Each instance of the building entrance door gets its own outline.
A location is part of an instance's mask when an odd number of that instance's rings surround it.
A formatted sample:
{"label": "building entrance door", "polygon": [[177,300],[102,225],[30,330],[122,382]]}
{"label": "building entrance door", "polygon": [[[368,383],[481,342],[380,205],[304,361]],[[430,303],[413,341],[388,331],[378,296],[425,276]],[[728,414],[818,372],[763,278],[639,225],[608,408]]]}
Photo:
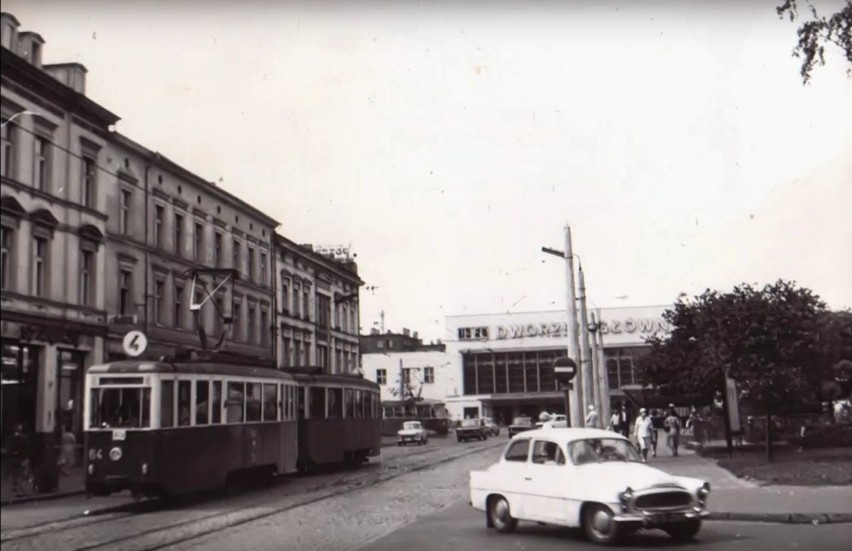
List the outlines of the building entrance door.
{"label": "building entrance door", "polygon": [[84,367],[85,353],[81,351],[59,349],[57,360],[57,380],[58,386],[57,401],[57,432],[61,435],[65,430],[74,433],[78,440],[82,442],[82,414]]}

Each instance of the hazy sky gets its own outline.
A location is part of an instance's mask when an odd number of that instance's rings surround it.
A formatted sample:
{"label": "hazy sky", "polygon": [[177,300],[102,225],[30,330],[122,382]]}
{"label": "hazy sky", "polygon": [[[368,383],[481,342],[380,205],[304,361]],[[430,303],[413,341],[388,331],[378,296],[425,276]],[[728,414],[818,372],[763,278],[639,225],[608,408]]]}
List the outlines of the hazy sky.
{"label": "hazy sky", "polygon": [[563,249],[563,225],[571,224],[575,251],[583,261],[590,301],[599,306],[671,304],[679,294],[789,278],[816,291],[832,308],[852,308],[852,85],[841,57],[833,53],[804,88],[792,53],[797,26],[776,16],[773,2],[258,2],[186,1],[140,2],[4,0],[2,8],[45,39],[44,59],[49,63],[77,61],[88,67],[87,95],[122,117],[118,130],[243,198],[282,222],[279,232],[300,243],[351,245],[365,283],[378,289],[361,297],[361,324],[366,331],[385,310],[387,328],[417,330],[427,339],[444,337],[444,315],[563,309],[566,276],[560,259],[541,253],[541,246]]}

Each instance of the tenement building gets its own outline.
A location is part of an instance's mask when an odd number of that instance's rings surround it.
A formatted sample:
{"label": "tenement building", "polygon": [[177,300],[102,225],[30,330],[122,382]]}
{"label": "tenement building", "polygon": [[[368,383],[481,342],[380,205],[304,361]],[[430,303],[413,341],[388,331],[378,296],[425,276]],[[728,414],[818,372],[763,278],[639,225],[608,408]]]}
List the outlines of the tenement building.
{"label": "tenement building", "polygon": [[[161,155],[115,132],[106,147],[105,165],[109,167],[102,184],[104,200],[110,216],[106,234],[106,276],[103,283],[108,317],[107,359],[124,358],[122,339],[130,329],[141,329],[148,338],[148,357],[168,355],[181,348],[197,349],[199,345],[198,324],[210,338],[209,347],[215,346],[220,335],[224,337],[219,349],[273,360],[274,320],[274,271],[273,240],[278,222],[234,196]],[[234,269],[237,275],[232,285],[224,284],[198,311],[198,319],[190,309],[190,303],[201,304],[223,277],[198,279],[194,290],[191,269]]]}
{"label": "tenement building", "polygon": [[277,326],[280,337],[277,352],[278,365],[282,367],[318,367],[329,373],[360,373],[358,290],[363,283],[358,274],[357,265],[349,255],[348,250],[300,245],[280,235],[276,235],[275,243],[276,272],[278,277],[277,290]]}
{"label": "tenement building", "polygon": [[2,34],[0,102],[2,109],[2,141],[0,201],[2,208],[2,262],[0,274],[0,306],[2,314],[2,433],[3,442],[18,423],[34,438],[34,461],[40,461],[42,451],[49,448],[63,426],[79,433],[82,427],[81,400],[84,368],[103,359],[109,296],[105,286],[107,206],[103,188],[109,184],[106,159],[111,126],[119,120],[117,116],[85,96],[86,68],[78,63],[44,64],[42,60],[44,40],[34,32],[18,32],[19,23],[11,14],[0,15]]}

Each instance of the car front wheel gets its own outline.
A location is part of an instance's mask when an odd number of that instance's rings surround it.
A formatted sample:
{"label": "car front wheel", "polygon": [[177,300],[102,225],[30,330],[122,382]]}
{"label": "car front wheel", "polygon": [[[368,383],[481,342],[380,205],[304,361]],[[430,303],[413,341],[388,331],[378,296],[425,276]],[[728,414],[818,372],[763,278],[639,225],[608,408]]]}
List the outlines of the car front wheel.
{"label": "car front wheel", "polygon": [[666,526],[665,531],[674,539],[679,542],[684,542],[691,541],[697,534],[700,530],[701,526],[701,519],[688,519],[687,521]]}
{"label": "car front wheel", "polygon": [[488,513],[488,518],[490,525],[494,527],[499,533],[511,533],[516,529],[518,520],[513,518],[510,511],[509,504],[505,497],[501,496],[494,496],[489,500]]}
{"label": "car front wheel", "polygon": [[582,522],[582,526],[586,534],[590,541],[596,544],[607,545],[616,545],[620,537],[620,529],[614,518],[612,511],[606,506],[599,504],[593,504],[585,508]]}

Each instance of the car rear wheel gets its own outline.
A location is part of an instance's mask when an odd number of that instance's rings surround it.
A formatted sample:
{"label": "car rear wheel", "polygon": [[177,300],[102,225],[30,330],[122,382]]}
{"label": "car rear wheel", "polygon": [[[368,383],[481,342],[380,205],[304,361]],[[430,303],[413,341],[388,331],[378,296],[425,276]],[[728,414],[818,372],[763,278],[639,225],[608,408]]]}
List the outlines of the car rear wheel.
{"label": "car rear wheel", "polygon": [[590,541],[596,544],[607,545],[613,545],[617,544],[621,534],[620,526],[615,522],[613,512],[607,507],[600,504],[591,504],[585,508],[582,521],[582,526],[586,534]]}
{"label": "car rear wheel", "polygon": [[701,526],[701,519],[688,519],[687,521],[675,524],[668,525],[665,530],[672,538],[679,542],[686,542],[692,540],[700,530]]}
{"label": "car rear wheel", "polygon": [[501,533],[511,533],[516,529],[518,520],[511,516],[510,508],[508,502],[504,496],[494,496],[489,500],[488,511],[488,519],[491,526]]}

